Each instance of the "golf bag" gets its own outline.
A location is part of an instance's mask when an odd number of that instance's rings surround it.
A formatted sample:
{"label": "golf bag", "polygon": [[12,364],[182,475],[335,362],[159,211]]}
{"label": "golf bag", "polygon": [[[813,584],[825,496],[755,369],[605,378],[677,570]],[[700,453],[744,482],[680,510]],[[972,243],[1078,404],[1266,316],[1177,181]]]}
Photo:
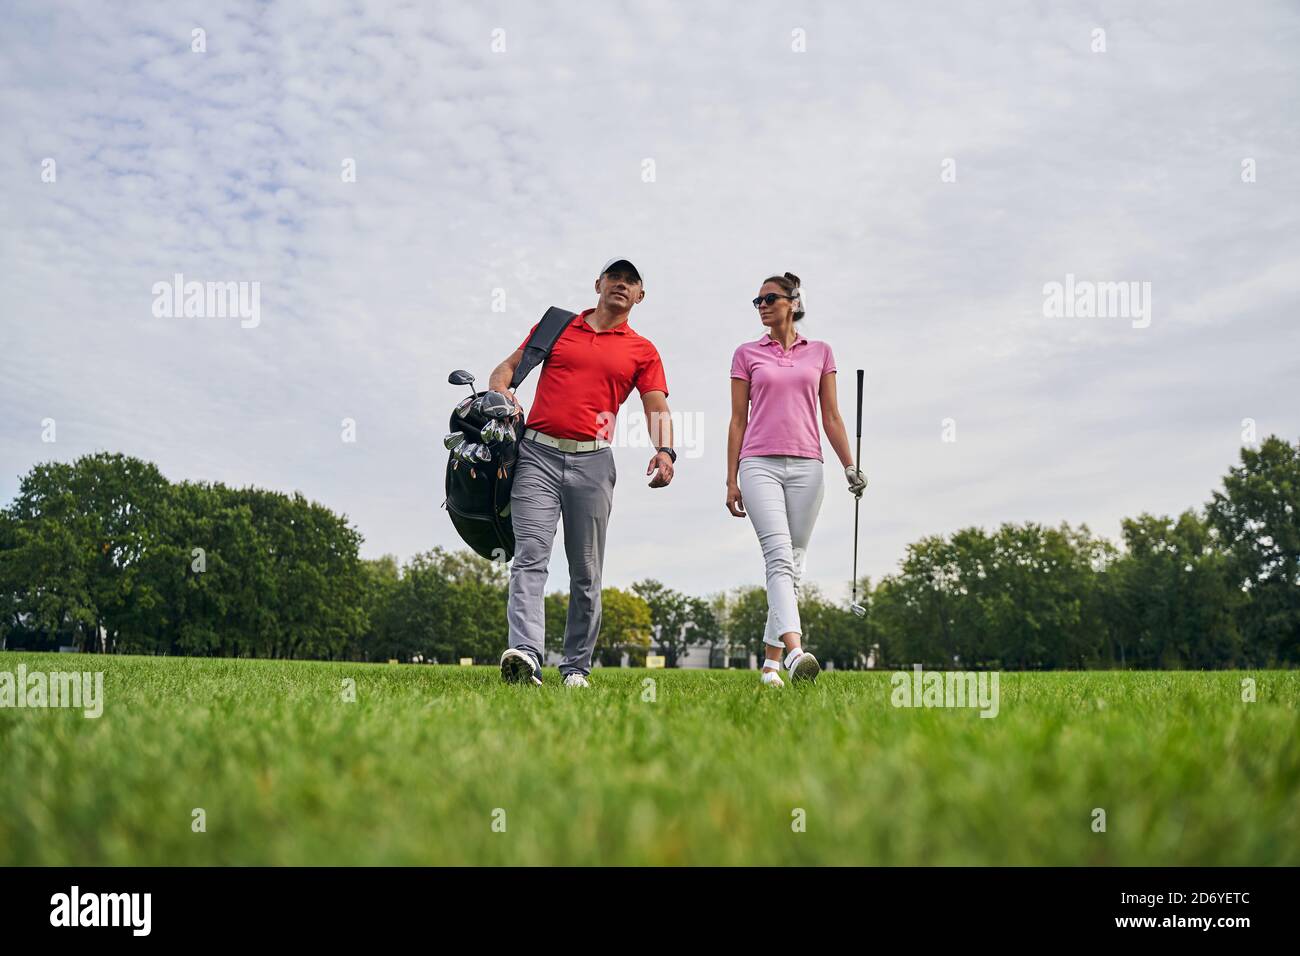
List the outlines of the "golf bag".
{"label": "golf bag", "polygon": [[[450,432],[464,434],[464,442],[451,450],[446,468],[444,505],[458,534],[473,551],[488,559],[509,560],[513,558],[515,542],[510,513],[510,502],[518,445],[524,434],[523,416],[517,413],[505,418],[493,416],[485,407],[484,398],[489,392],[475,392],[474,397],[463,400],[451,414]],[[510,382],[510,389],[516,389],[536,366],[542,363],[575,314],[553,307],[548,309],[524,347],[524,354]],[[491,452],[490,460],[466,459],[460,451],[478,444]],[[512,430],[514,437],[500,437],[502,428]]]}

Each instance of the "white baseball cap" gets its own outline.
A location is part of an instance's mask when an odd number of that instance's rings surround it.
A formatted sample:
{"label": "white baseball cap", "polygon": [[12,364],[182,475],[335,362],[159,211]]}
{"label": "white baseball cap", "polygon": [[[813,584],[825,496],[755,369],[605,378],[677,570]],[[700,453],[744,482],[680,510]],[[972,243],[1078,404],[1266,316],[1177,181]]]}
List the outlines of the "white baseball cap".
{"label": "white baseball cap", "polygon": [[607,261],[602,267],[598,277],[605,275],[611,267],[619,263],[626,263],[636,274],[644,287],[644,277],[640,270],[631,260],[624,257],[615,257]]}

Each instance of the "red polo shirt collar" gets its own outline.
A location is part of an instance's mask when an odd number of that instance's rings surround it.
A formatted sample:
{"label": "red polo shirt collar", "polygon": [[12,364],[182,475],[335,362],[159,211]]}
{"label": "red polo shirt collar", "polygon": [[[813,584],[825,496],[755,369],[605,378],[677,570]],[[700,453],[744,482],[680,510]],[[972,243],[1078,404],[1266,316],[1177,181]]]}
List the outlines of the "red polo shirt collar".
{"label": "red polo shirt collar", "polygon": [[597,330],[586,322],[587,316],[593,313],[596,309],[592,308],[582,312],[570,323],[593,334],[625,334],[631,330],[627,320],[626,319],[616,327],[604,330]]}

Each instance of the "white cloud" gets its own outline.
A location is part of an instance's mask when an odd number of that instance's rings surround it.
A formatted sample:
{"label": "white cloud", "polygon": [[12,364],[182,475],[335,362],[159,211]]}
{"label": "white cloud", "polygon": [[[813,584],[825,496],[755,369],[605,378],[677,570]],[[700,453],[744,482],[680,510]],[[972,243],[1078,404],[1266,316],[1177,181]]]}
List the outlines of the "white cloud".
{"label": "white cloud", "polygon": [[[445,418],[459,392],[444,381],[453,366],[485,376],[549,304],[589,305],[594,270],[614,250],[637,249],[652,279],[632,321],[664,354],[674,410],[704,415],[706,455],[684,461],[672,489],[651,492],[641,483],[645,452],[623,449],[605,580],[622,586],[649,574],[696,593],[763,579],[753,530],[723,510],[727,372],[734,345],[760,332],[748,299],[769,270],[799,272],[814,304],[804,334],[831,342],[841,367],[841,407],[851,419],[853,368],[868,370],[862,570],[882,575],[920,535],[1006,520],[1085,520],[1107,534],[1140,509],[1173,512],[1201,502],[1231,461],[1241,417],[1293,438],[1300,430],[1295,401],[1297,222],[1296,10],[1266,2],[1224,16],[1217,5],[1095,3],[1087,12],[979,5],[820,6],[794,12],[784,4],[446,5],[86,5],[18,3],[0,40],[0,217],[2,498],[34,461],[106,447],[157,461],[168,476],[297,489],[349,515],[366,536],[367,555],[458,543],[440,506]],[[1156,310],[1150,330],[1112,320],[1044,320],[1041,286],[1065,276],[1153,282]],[[178,272],[195,279],[260,281],[263,322],[251,331],[220,320],[153,319],[150,286]],[[853,501],[828,454],[828,495],[809,559],[810,576],[832,590],[848,581]],[[41,418],[59,420],[58,445],[40,443]],[[940,419],[958,419],[958,443],[939,442]],[[1095,25],[1107,28],[1108,53],[1087,50]],[[1244,156],[1258,159],[1259,182],[1239,182]],[[40,182],[40,160],[57,159],[58,183]],[[193,27],[206,29],[208,53],[189,52]],[[343,417],[357,420],[357,443],[338,440]],[[793,27],[807,30],[808,52],[789,51]],[[959,181],[940,183],[940,162],[955,158]],[[495,287],[507,289],[508,312],[490,312]],[[552,587],[565,586],[563,553],[557,546]],[[490,52],[495,27],[506,29],[507,53]],[[656,160],[657,182],[640,180],[645,157]],[[343,160],[356,160],[357,182],[340,180]]]}

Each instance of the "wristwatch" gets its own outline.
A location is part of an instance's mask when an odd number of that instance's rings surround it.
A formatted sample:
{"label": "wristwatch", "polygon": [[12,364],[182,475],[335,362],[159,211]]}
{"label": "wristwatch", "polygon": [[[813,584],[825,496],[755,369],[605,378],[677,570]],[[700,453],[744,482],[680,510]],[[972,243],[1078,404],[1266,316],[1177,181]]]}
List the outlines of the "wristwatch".
{"label": "wristwatch", "polygon": [[656,452],[666,453],[670,458],[671,462],[675,464],[677,456],[674,450],[670,447],[658,447]]}

